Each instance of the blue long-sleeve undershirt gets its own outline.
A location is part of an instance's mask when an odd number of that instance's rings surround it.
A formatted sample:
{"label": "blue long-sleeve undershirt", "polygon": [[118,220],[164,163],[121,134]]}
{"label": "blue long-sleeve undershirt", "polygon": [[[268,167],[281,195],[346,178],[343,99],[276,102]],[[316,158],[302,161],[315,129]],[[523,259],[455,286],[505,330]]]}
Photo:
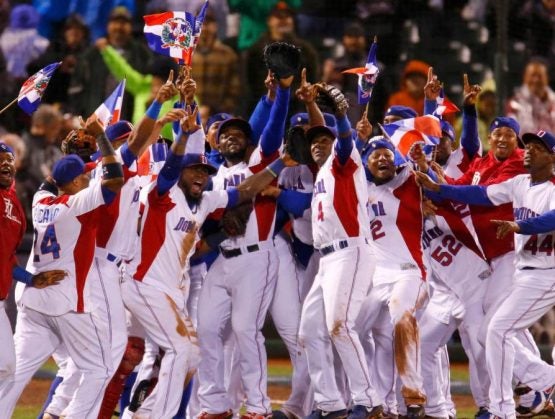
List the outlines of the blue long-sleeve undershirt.
{"label": "blue long-sleeve undershirt", "polygon": [[157,183],[158,195],[161,196],[170,190],[176,183],[180,175],[183,157],[182,155],[176,155],[171,150],[168,152],[168,156],[165,163],[160,172],[157,179]]}
{"label": "blue long-sleeve undershirt", "polygon": [[335,145],[337,156],[341,165],[345,164],[350,156],[353,149],[354,142],[352,138],[351,131],[351,125],[349,120],[346,115],[345,115],[337,119],[338,140]]}
{"label": "blue long-sleeve undershirt", "polygon": [[271,109],[268,122],[263,130],[260,141],[260,145],[263,155],[269,156],[278,150],[282,143],[285,132],[285,124],[290,96],[290,89],[288,88],[284,89],[278,86],[276,93],[276,99],[274,104]]}
{"label": "blue long-sleeve undershirt", "polygon": [[534,218],[529,218],[525,220],[516,221],[520,228],[519,234],[527,235],[540,234],[547,233],[555,230],[555,210],[553,210]]}
{"label": "blue long-sleeve undershirt", "polygon": [[437,101],[435,100],[431,100],[425,99],[424,104],[424,115],[430,115],[434,113],[434,112],[437,108]]}
{"label": "blue long-sleeve undershirt", "polygon": [[33,284],[33,274],[32,274],[21,267],[17,265],[15,265],[12,269],[12,277],[18,281],[30,286],[34,285]]}
{"label": "blue long-sleeve undershirt", "polygon": [[277,202],[288,212],[292,214],[297,218],[302,216],[305,210],[310,207],[312,198],[312,194],[308,193],[305,193],[290,189],[283,189],[277,199]]}
{"label": "blue long-sleeve undershirt", "polygon": [[480,147],[480,139],[478,133],[477,113],[474,105],[468,105],[463,107],[462,126],[462,131],[460,140],[460,144],[467,153],[470,159],[473,159],[478,152]]}
{"label": "blue long-sleeve undershirt", "polygon": [[259,101],[249,119],[249,123],[252,129],[253,134],[252,137],[252,141],[255,146],[257,145],[264,129],[269,120],[273,102],[268,99],[265,94]]}
{"label": "blue long-sleeve undershirt", "polygon": [[477,185],[440,185],[440,191],[437,193],[430,191],[426,191],[426,195],[435,200],[449,199],[468,204],[475,205],[494,206],[494,205],[489,198],[486,191],[488,187]]}

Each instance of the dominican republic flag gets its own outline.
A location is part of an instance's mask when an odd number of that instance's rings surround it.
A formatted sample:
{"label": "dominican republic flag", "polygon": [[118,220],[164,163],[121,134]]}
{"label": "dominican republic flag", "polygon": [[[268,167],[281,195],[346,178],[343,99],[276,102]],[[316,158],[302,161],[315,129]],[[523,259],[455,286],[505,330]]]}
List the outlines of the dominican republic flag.
{"label": "dominican republic flag", "polygon": [[439,95],[436,100],[437,104],[437,107],[433,114],[438,117],[452,113],[460,112],[460,109],[452,102],[444,96],[444,92],[443,87],[440,91]]}
{"label": "dominican republic flag", "polygon": [[125,89],[126,80],[125,79],[120,82],[116,88],[112,93],[94,112],[101,124],[105,127],[119,121],[120,119],[124,93]]}
{"label": "dominican republic flag", "polygon": [[59,66],[61,62],[48,65],[27,79],[21,88],[17,99],[19,107],[29,115],[33,113],[38,107],[40,105],[42,96],[54,72]]}
{"label": "dominican republic flag", "polygon": [[374,37],[374,40],[370,48],[365,67],[349,69],[342,72],[345,73],[358,75],[358,104],[363,105],[367,104],[370,100],[373,88],[379,74],[379,70],[376,59],[377,45],[377,37]]}
{"label": "dominican republic flag", "polygon": [[441,136],[441,128],[439,119],[431,115],[399,120],[393,123],[384,125],[383,128],[395,146],[403,156],[407,155],[412,145],[419,142],[429,145],[437,145]]}
{"label": "dominican republic flag", "polygon": [[160,54],[174,58],[179,64],[190,66],[192,61],[193,54],[202,30],[202,26],[208,6],[208,0],[203,5],[197,16],[187,12],[180,12],[176,11],[157,14],[149,15],[143,17],[145,22],[144,31],[149,48]]}

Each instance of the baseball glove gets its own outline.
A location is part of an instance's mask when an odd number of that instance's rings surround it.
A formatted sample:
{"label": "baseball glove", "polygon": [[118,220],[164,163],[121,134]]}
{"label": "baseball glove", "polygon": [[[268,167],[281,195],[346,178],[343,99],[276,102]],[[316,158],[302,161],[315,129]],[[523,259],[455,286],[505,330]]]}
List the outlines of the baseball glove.
{"label": "baseball glove", "polygon": [[229,237],[234,237],[244,235],[250,215],[253,209],[253,202],[248,201],[235,207],[231,208],[225,210],[221,221],[223,229],[228,236]]}
{"label": "baseball glove", "polygon": [[334,114],[339,115],[343,115],[348,111],[349,105],[347,100],[342,92],[336,87],[330,84],[322,83],[318,83],[318,89],[319,93],[316,99],[318,106],[324,111],[329,108]]}
{"label": "baseball glove", "polygon": [[52,271],[47,271],[36,274],[33,278],[33,287],[41,289],[52,285],[56,285],[60,281],[64,279],[67,275],[66,271],[60,270],[50,270]]}
{"label": "baseball glove", "polygon": [[310,164],[314,163],[311,155],[310,148],[310,143],[306,138],[304,129],[300,126],[297,126],[290,129],[287,135],[285,148],[285,152],[295,161],[300,164]]}
{"label": "baseball glove", "polygon": [[286,78],[295,74],[299,71],[300,65],[301,50],[294,45],[283,42],[275,42],[265,46],[263,53],[264,62],[266,66],[274,75],[276,79]]}
{"label": "baseball glove", "polygon": [[61,144],[61,150],[64,155],[75,154],[81,157],[86,162],[91,162],[90,156],[96,152],[97,148],[95,137],[89,134],[88,135],[84,129],[75,129],[70,131]]}

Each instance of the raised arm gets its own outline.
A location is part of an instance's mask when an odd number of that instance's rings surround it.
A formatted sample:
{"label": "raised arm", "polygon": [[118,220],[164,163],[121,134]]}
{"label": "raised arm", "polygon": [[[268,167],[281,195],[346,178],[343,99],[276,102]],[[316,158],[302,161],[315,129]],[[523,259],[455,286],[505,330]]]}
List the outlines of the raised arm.
{"label": "raised arm", "polygon": [[137,157],[141,155],[145,150],[147,148],[152,137],[152,132],[156,130],[159,133],[163,126],[164,118],[158,123],[158,117],[163,103],[169,100],[177,94],[177,89],[173,82],[174,75],[173,70],[170,70],[169,76],[166,82],[158,91],[154,100],[137,126],[128,142],[129,150]]}
{"label": "raised arm", "polygon": [[429,67],[428,72],[427,82],[424,88],[425,99],[424,106],[424,115],[428,115],[433,114],[437,107],[437,99],[440,93],[442,85],[433,71],[433,67]]}
{"label": "raised arm", "polygon": [[181,172],[183,156],[184,155],[187,141],[190,135],[201,128],[197,122],[198,106],[193,112],[188,105],[186,116],[181,121],[180,126],[180,130],[170,149],[165,163],[161,170],[157,179],[157,185],[158,195],[161,196],[170,190],[172,186],[176,184]]}
{"label": "raised arm", "polygon": [[303,68],[301,74],[301,82],[300,87],[296,90],[295,94],[298,100],[304,103],[308,114],[309,124],[311,126],[321,126],[325,125],[325,120],[323,115],[316,103],[316,98],[318,94],[318,85],[307,82],[306,73],[306,68]]}
{"label": "raised arm", "polygon": [[280,148],[285,134],[285,124],[287,115],[290,96],[290,87],[294,77],[290,76],[279,80],[278,88],[276,94],[276,100],[270,112],[270,117],[268,123],[264,129],[261,137],[260,144],[263,156],[270,156]]}
{"label": "raised arm", "polygon": [[480,151],[480,141],[478,131],[476,104],[477,97],[481,90],[480,85],[470,85],[469,83],[467,74],[463,74],[464,95],[463,108],[462,127],[461,140],[460,142],[461,146],[466,152],[471,161]]}
{"label": "raised arm", "polygon": [[251,126],[253,134],[252,136],[253,144],[257,145],[264,129],[270,117],[270,112],[276,97],[277,82],[269,70],[265,80],[265,84],[268,90],[267,94],[260,99],[249,119],[249,123]]}

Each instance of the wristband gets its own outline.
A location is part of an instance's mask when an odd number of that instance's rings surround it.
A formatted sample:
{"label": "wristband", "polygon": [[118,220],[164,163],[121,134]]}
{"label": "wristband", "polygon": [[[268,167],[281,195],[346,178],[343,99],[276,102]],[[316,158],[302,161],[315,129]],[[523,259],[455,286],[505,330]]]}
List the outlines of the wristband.
{"label": "wristband", "polygon": [[12,274],[13,278],[20,282],[24,283],[27,285],[32,286],[33,282],[33,279],[34,275],[22,268],[16,265],[17,266],[14,266],[12,270]]}
{"label": "wristband", "polygon": [[122,167],[120,163],[109,163],[107,164],[103,164],[102,166],[103,178],[106,179],[123,178],[124,176]]}
{"label": "wristband", "polygon": [[285,167],[285,165],[284,161],[280,158],[281,159],[277,159],[267,166],[266,169],[273,177],[277,178],[278,176]]}
{"label": "wristband", "polygon": [[162,104],[155,100],[151,103],[145,114],[148,118],[155,120],[158,118],[162,105]]}

